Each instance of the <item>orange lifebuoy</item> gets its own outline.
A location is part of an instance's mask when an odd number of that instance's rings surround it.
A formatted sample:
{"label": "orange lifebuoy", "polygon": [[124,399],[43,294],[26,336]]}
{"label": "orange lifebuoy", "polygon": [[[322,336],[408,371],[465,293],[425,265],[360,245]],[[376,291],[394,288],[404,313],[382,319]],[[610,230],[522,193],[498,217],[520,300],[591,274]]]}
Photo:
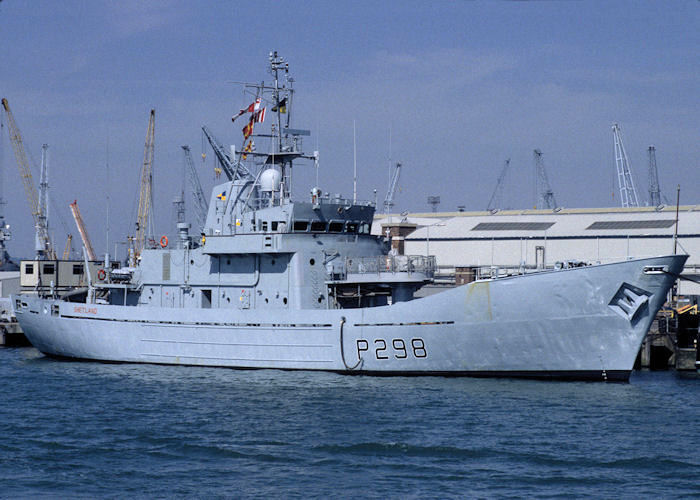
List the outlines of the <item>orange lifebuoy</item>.
{"label": "orange lifebuoy", "polygon": [[160,240],[160,246],[163,248],[167,247],[168,243],[168,239],[167,236],[163,235]]}
{"label": "orange lifebuoy", "polygon": [[106,276],[106,273],[104,269],[99,269],[97,273],[97,276],[100,281],[101,281],[105,280]]}

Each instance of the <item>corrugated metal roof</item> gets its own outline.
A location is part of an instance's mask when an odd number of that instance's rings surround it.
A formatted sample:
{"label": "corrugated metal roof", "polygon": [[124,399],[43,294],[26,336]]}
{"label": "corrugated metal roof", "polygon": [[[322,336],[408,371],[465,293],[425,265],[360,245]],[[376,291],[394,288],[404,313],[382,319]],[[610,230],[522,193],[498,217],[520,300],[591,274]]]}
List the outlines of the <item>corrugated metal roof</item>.
{"label": "corrugated metal roof", "polygon": [[[555,213],[550,210],[526,211],[506,211],[494,213],[486,212],[439,213],[431,214],[406,214],[400,220],[416,223],[418,227],[414,232],[406,236],[406,240],[440,239],[468,240],[472,239],[535,238],[593,238],[598,237],[602,238],[636,236],[672,236],[674,231],[675,207],[659,210],[644,207],[635,209],[597,209],[563,210]],[[700,235],[700,206],[680,206],[678,236]],[[381,222],[388,222],[387,217],[376,216],[373,230],[374,234],[381,234]]]}

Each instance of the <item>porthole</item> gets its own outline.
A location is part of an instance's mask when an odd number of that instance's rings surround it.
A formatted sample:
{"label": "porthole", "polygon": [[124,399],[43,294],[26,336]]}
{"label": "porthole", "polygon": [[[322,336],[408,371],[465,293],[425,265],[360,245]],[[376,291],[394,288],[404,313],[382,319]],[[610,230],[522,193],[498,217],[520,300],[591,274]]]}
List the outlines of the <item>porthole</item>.
{"label": "porthole", "polygon": [[272,259],[271,261],[271,265],[272,265],[274,266],[276,261],[274,260],[276,259]]}
{"label": "porthole", "polygon": [[312,267],[315,263],[315,259],[311,258],[313,259],[310,259],[309,263]]}
{"label": "porthole", "polygon": [[283,303],[286,305],[288,301],[286,297],[283,298]]}
{"label": "porthole", "polygon": [[323,296],[319,296],[318,299],[318,303],[322,303],[324,298]]}
{"label": "porthole", "polygon": [[190,264],[193,265],[194,264],[194,260],[190,260]]}

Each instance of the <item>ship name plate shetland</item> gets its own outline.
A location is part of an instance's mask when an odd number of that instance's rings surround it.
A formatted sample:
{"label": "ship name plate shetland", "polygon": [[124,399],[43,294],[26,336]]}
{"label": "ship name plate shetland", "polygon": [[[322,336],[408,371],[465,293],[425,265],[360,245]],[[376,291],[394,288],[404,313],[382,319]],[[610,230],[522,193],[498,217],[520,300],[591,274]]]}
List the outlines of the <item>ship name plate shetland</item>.
{"label": "ship name plate shetland", "polygon": [[501,376],[587,380],[627,380],[645,334],[685,263],[686,255],[673,255],[472,281],[422,298],[414,293],[433,280],[437,266],[434,257],[403,255],[391,250],[391,235],[375,236],[370,231],[376,206],[328,193],[318,186],[300,190],[301,199],[293,198],[292,171],[297,162],[320,166],[318,153],[305,154],[302,141],[311,132],[293,127],[293,87],[287,62],[274,51],[268,60],[273,82],[246,84],[246,95],[257,96],[253,102],[244,102],[235,118],[245,116],[241,147],[226,150],[207,127],[202,127],[226,179],[213,187],[204,226],[191,235],[187,224],[178,224],[178,241],[167,248],[145,248],[130,268],[111,270],[104,279],[87,282],[87,292],[62,299],[50,289],[12,297],[16,316],[31,344],[48,356],[116,362],[203,365],[239,368],[267,368],[334,371],[343,374]]}

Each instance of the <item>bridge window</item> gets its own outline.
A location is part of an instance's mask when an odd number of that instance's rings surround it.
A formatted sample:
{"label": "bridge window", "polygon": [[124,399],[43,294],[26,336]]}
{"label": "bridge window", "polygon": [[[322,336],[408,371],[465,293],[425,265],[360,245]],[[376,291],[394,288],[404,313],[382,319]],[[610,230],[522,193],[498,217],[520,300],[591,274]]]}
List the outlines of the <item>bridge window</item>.
{"label": "bridge window", "polygon": [[43,273],[46,274],[54,274],[55,272],[55,268],[54,264],[45,264],[43,268]]}
{"label": "bridge window", "polygon": [[311,231],[314,232],[325,232],[326,230],[326,222],[324,221],[312,221],[311,224]]}
{"label": "bridge window", "polygon": [[339,233],[343,231],[344,222],[342,221],[331,221],[329,224],[329,232],[332,233]]}
{"label": "bridge window", "polygon": [[25,264],[25,274],[34,274],[34,268],[33,264]]}
{"label": "bridge window", "polygon": [[346,226],[346,232],[349,233],[357,233],[358,229],[358,223],[356,222],[348,222]]}
{"label": "bridge window", "polygon": [[309,222],[310,221],[296,220],[295,220],[293,224],[293,231],[296,232],[305,232],[308,230]]}
{"label": "bridge window", "polygon": [[370,232],[370,224],[364,222],[360,224],[358,233],[359,232],[361,234],[369,234]]}
{"label": "bridge window", "polygon": [[72,271],[73,275],[82,275],[84,271],[83,269],[83,265],[81,264],[74,264],[73,267]]}

